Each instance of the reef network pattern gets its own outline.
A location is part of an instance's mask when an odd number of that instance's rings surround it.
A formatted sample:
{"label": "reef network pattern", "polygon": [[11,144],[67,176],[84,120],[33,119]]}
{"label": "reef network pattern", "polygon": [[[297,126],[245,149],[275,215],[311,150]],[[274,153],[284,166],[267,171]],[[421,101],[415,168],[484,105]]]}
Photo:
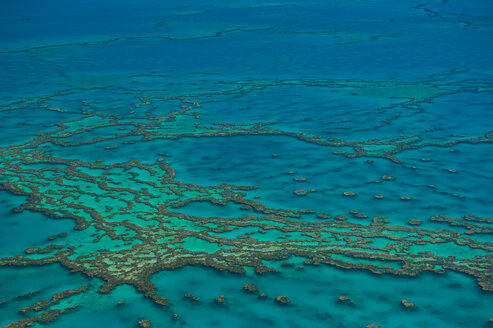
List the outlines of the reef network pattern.
{"label": "reef network pattern", "polygon": [[[219,123],[208,125],[200,125],[200,94],[171,97],[143,97],[130,114],[156,100],[180,102],[181,108],[163,115],[131,116],[117,116],[86,110],[80,118],[61,122],[50,132],[41,133],[31,141],[0,148],[0,187],[16,194],[28,196],[28,201],[14,211],[32,210],[42,212],[53,218],[72,218],[78,223],[74,231],[49,237],[49,243],[43,247],[31,247],[22,254],[0,259],[0,266],[26,266],[59,263],[71,270],[105,280],[99,292],[106,293],[121,284],[130,284],[160,305],[169,305],[165,295],[158,295],[149,277],[158,271],[175,269],[189,265],[199,265],[241,274],[249,267],[260,273],[276,271],[268,262],[274,260],[287,260],[294,255],[305,258],[305,265],[327,264],[347,269],[368,270],[374,273],[414,276],[426,270],[441,273],[451,269],[475,277],[483,290],[493,292],[493,244],[475,241],[470,235],[493,233],[493,219],[469,215],[461,219],[436,216],[429,220],[466,228],[463,233],[447,229],[430,230],[417,227],[391,226],[386,218],[377,216],[372,219],[370,224],[345,222],[343,214],[334,217],[325,213],[315,213],[308,209],[299,211],[271,208],[247,197],[246,191],[257,188],[225,184],[208,187],[177,181],[172,167],[160,157],[155,164],[145,164],[133,159],[124,163],[106,164],[101,161],[87,162],[56,157],[49,152],[50,147],[75,147],[131,137],[141,140],[127,139],[118,146],[157,139],[178,139],[182,137],[225,137],[237,135],[284,135],[325,147],[351,147],[353,152],[335,151],[347,157],[382,157],[400,163],[395,155],[404,150],[433,146],[449,147],[461,143],[493,143],[493,133],[469,139],[457,139],[443,143],[420,143],[422,137],[413,135],[385,141],[371,140],[352,142],[341,139],[329,139],[273,129],[265,122],[242,124]],[[64,298],[87,291],[87,286],[53,295],[52,300],[42,301],[21,310],[22,313],[37,313],[5,327],[25,327],[37,322],[47,322],[76,307],[43,311]],[[195,201],[204,201],[223,206],[232,201],[245,211],[245,216],[232,218],[203,218],[180,213],[175,210]],[[300,84],[322,86],[334,86],[341,82],[315,80],[311,81],[258,81],[240,82],[238,87],[216,94],[243,94],[274,85]],[[42,104],[57,95],[29,99],[2,105],[0,111],[9,111],[32,106],[34,102],[48,110],[65,111]],[[427,250],[428,245],[453,251],[458,249],[473,256],[461,258],[453,255],[439,255]],[[438,91],[424,97],[403,101],[398,105],[409,107],[451,91]],[[318,214],[320,221],[308,222],[301,220],[306,213]],[[390,82],[375,82],[382,87],[393,87]]]}

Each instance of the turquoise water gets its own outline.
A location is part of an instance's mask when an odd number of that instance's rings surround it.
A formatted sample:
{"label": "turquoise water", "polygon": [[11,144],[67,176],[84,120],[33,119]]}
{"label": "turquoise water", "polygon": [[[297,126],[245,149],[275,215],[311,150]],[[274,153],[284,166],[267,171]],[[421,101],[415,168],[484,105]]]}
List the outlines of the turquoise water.
{"label": "turquoise water", "polygon": [[[31,322],[34,327],[140,327],[148,320],[154,327],[356,327],[488,327],[493,316],[493,226],[491,198],[493,191],[493,111],[493,4],[483,0],[395,1],[184,1],[57,1],[4,0],[0,5],[0,282],[0,326],[19,327]],[[56,297],[54,301],[37,311],[21,309]],[[259,294],[243,291],[245,283],[255,283]],[[289,305],[277,304],[276,296],[288,296]],[[407,299],[416,305],[406,310],[400,301]],[[348,296],[353,304],[338,303],[339,296]],[[58,294],[84,287],[88,289],[68,295]],[[379,215],[389,221],[378,226]],[[213,301],[224,294],[224,304]],[[183,295],[194,294],[199,302]]]}

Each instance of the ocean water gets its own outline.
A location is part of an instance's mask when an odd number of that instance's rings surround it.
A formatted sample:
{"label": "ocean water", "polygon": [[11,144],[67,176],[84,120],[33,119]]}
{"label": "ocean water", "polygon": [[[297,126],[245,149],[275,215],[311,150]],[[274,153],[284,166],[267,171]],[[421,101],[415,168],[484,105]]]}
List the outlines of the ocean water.
{"label": "ocean water", "polygon": [[0,308],[0,327],[345,327],[493,327],[493,92],[493,3],[484,0],[326,1],[156,1],[3,0],[0,4]]}

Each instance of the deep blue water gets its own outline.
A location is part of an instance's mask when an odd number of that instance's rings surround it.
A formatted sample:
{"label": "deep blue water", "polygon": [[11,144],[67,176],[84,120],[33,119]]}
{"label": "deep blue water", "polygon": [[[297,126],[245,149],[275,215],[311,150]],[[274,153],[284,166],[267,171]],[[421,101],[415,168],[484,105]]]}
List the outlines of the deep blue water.
{"label": "deep blue water", "polygon": [[[421,142],[443,143],[482,136],[493,130],[493,2],[484,0],[390,1],[208,1],[49,1],[3,0],[0,4],[0,147],[18,145],[57,128],[54,124],[86,116],[88,112],[106,114],[136,122],[145,117],[165,115],[180,108],[179,97],[189,97],[200,102],[198,124],[271,122],[270,129],[349,141],[389,140],[411,135],[421,136]],[[452,271],[441,274],[425,272],[413,277],[334,268],[327,265],[305,267],[301,272],[272,263],[281,272],[259,275],[249,270],[243,276],[196,265],[155,273],[150,277],[159,294],[171,300],[168,308],[160,306],[126,283],[105,294],[97,292],[103,281],[57,264],[21,267],[0,266],[0,320],[2,326],[25,317],[18,310],[59,292],[88,285],[88,291],[63,300],[49,309],[78,304],[79,308],[49,323],[33,325],[52,327],[136,327],[139,320],[147,319],[156,327],[363,327],[372,323],[385,327],[488,327],[492,312],[493,292],[483,291],[472,276]],[[207,187],[224,183],[259,187],[245,196],[273,208],[345,214],[356,209],[370,217],[384,215],[394,226],[407,226],[410,219],[422,219],[421,228],[460,231],[465,229],[428,221],[433,215],[460,218],[468,214],[493,218],[493,149],[492,142],[405,150],[394,155],[401,163],[384,158],[347,158],[332,152],[345,148],[316,145],[287,135],[257,135],[189,137],[141,142],[141,135],[71,147],[49,144],[39,147],[55,157],[88,162],[121,163],[132,160],[155,164],[162,156],[176,171],[176,180]],[[85,243],[71,219],[54,219],[34,210],[15,213],[11,210],[28,201],[27,197],[0,191],[0,257],[16,256],[32,246],[48,246],[47,236],[67,231],[71,242]],[[192,216],[236,218],[244,214],[234,203],[224,207],[196,201],[176,210]],[[245,293],[241,286],[250,281],[270,295],[288,295],[292,302],[287,308]],[[121,133],[116,127],[71,136],[70,143]],[[418,305],[416,311],[404,311],[399,301],[406,298]],[[493,246],[492,232],[470,237]],[[347,295],[355,302],[351,307],[337,302],[339,295]],[[303,198],[292,193],[296,189],[317,189]],[[225,307],[214,304],[213,299],[222,294],[228,299]],[[198,305],[182,297],[191,292],[202,300]],[[149,106],[135,107],[144,96],[153,100]],[[358,194],[354,199],[342,196],[348,189]],[[395,176],[395,180],[375,182],[385,175]],[[31,298],[15,299],[31,291],[37,292]],[[462,256],[450,248],[444,256]],[[316,221],[315,216],[306,215],[298,220]],[[294,176],[306,177],[306,181],[296,183]],[[412,202],[401,201],[400,196],[411,196]],[[227,92],[241,86],[245,92]],[[301,264],[305,259],[294,258],[290,261]],[[363,222],[350,216],[348,222]],[[172,318],[173,313],[180,313],[178,321]],[[376,201],[374,194],[386,197]]]}

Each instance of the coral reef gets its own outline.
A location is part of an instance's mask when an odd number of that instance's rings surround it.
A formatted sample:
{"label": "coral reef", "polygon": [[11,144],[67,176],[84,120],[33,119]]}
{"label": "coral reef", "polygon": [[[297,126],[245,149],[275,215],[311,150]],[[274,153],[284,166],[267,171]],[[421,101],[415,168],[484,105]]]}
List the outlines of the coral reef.
{"label": "coral reef", "polygon": [[87,286],[83,286],[83,287],[77,289],[69,290],[63,292],[57,293],[53,295],[50,301],[42,300],[33,305],[26,307],[21,309],[20,312],[25,313],[31,311],[40,311],[45,309],[56,303],[60,300],[85,291],[89,288]]}
{"label": "coral reef", "polygon": [[248,283],[243,286],[243,290],[244,290],[250,293],[257,293],[258,291],[258,287],[255,285],[251,283]]}
{"label": "coral reef", "polygon": [[410,310],[411,309],[415,309],[415,304],[412,302],[406,299],[403,299],[401,302],[402,306],[406,309]]}
{"label": "coral reef", "polygon": [[145,328],[151,328],[152,326],[151,322],[148,320],[147,320],[143,319],[145,320],[140,320],[138,323],[140,327]]}
{"label": "coral reef", "polygon": [[348,296],[342,295],[338,297],[338,303],[351,305],[352,304],[354,303],[352,301]]}
{"label": "coral reef", "polygon": [[194,295],[192,294],[190,294],[188,293],[183,296],[185,297],[183,298],[188,299],[194,302],[200,302],[200,299]]}
{"label": "coral reef", "polygon": [[[404,137],[389,141],[348,142],[343,140],[328,140],[314,139],[302,134],[267,129],[268,123],[198,125],[195,114],[190,112],[201,104],[183,100],[185,108],[168,114],[130,122],[118,117],[89,113],[81,118],[59,123],[55,131],[43,133],[26,143],[0,148],[0,188],[29,198],[14,211],[32,210],[42,212],[53,218],[71,218],[78,224],[74,230],[49,237],[50,244],[28,248],[24,253],[0,259],[0,266],[23,266],[59,263],[72,271],[104,279],[100,292],[105,293],[122,284],[130,284],[160,305],[167,305],[169,300],[158,294],[149,279],[155,272],[179,268],[189,265],[199,265],[241,274],[249,267],[260,273],[277,271],[268,265],[269,260],[285,261],[293,255],[304,258],[306,266],[325,264],[347,269],[368,270],[374,273],[413,276],[425,271],[441,273],[451,270],[474,276],[483,290],[493,291],[492,254],[493,246],[467,237],[472,234],[491,233],[491,219],[468,216],[463,219],[432,217],[432,222],[467,228],[464,233],[444,229],[432,230],[415,227],[390,226],[384,217],[375,217],[369,225],[346,222],[346,215],[336,215],[334,221],[327,213],[319,213],[317,222],[301,221],[300,217],[313,211],[274,209],[247,197],[246,192],[256,188],[224,184],[208,187],[176,181],[174,169],[162,160],[148,165],[133,159],[125,163],[107,164],[99,161],[89,162],[55,157],[43,149],[52,145],[68,148],[126,137],[139,137],[145,140],[242,135],[285,135],[322,146],[351,147],[356,151],[340,153],[347,157],[383,157],[398,162],[393,155],[405,149],[419,149],[433,144],[418,144],[420,137]],[[205,218],[179,213],[179,208],[196,201],[205,201],[222,207],[231,202],[244,208],[246,216],[230,218]],[[434,254],[419,247],[426,245],[450,245],[467,251],[474,250],[478,254],[471,258]],[[130,128],[110,137],[81,138],[96,128]],[[448,147],[462,143],[492,143],[493,133],[481,137],[460,140],[432,146]],[[41,322],[64,312],[68,309],[45,312],[42,316],[22,322]],[[371,246],[371,240],[384,237],[390,242],[384,247]],[[225,232],[239,231],[243,228],[253,229],[253,234],[238,233],[237,237],[225,236]],[[32,309],[40,309],[65,295],[56,295],[52,300],[33,305]],[[247,292],[258,293],[258,287],[248,283],[244,288]],[[346,191],[343,196],[354,197],[356,192]],[[366,214],[355,212],[354,217],[367,218]],[[83,242],[73,243],[73,236]],[[74,143],[72,136],[81,137]],[[382,180],[394,180],[389,175]],[[277,237],[259,238],[271,234]],[[205,245],[195,249],[194,244]],[[248,215],[250,210],[258,215]],[[402,200],[411,200],[403,195]]]}
{"label": "coral reef", "polygon": [[418,219],[412,219],[408,221],[408,224],[417,226],[422,224],[422,221]]}
{"label": "coral reef", "polygon": [[219,304],[223,304],[225,301],[225,297],[224,295],[220,295],[220,296],[214,299],[215,303]]}
{"label": "coral reef", "polygon": [[282,296],[278,296],[275,298],[275,302],[279,304],[286,305],[290,303],[290,299],[288,297],[284,296],[280,295]]}

